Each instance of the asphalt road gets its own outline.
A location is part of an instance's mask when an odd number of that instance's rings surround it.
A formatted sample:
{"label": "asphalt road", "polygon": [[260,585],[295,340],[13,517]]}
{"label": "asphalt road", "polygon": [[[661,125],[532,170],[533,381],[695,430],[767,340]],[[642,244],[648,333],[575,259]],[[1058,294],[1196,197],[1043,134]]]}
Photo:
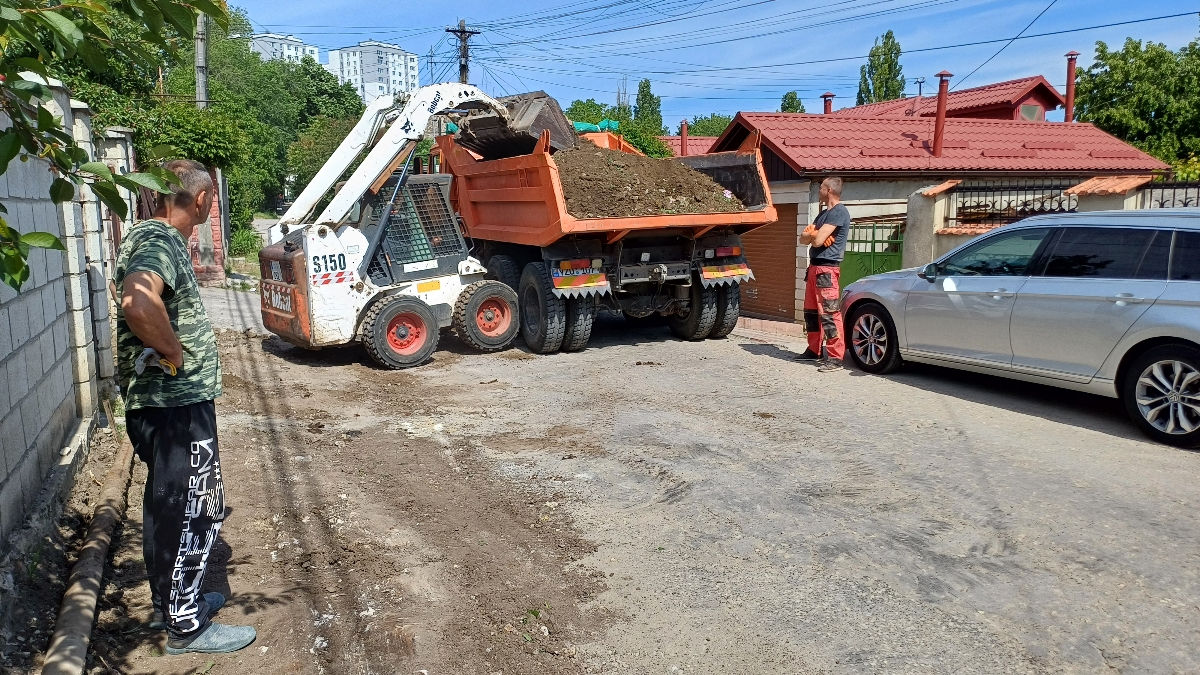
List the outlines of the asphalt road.
{"label": "asphalt road", "polygon": [[[810,672],[964,673],[1200,671],[1200,454],[1154,444],[1139,436],[1114,400],[929,367],[910,367],[884,378],[851,371],[825,374],[791,359],[803,346],[748,333],[701,343],[675,342],[664,328],[629,329],[621,319],[606,319],[599,324],[591,347],[582,353],[535,356],[516,351],[484,356],[451,347],[413,374],[439,390],[437,405],[423,411],[392,411],[409,435],[446,438],[478,455],[519,499],[550,500],[597,549],[570,565],[602,572],[608,588],[586,602],[616,618],[594,640],[577,646],[585,672],[805,673]],[[231,314],[257,310],[257,296],[227,302]],[[358,376],[365,391],[373,386],[370,372]]]}

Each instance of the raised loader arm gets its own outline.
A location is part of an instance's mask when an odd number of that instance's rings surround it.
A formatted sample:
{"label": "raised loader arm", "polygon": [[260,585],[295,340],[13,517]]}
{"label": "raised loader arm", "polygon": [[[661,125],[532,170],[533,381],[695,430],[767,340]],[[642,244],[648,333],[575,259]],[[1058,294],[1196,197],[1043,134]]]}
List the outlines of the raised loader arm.
{"label": "raised loader arm", "polygon": [[376,136],[388,113],[397,107],[393,98],[381,97],[370,104],[356,125],[301,193],[280,220],[280,225],[293,226],[303,222],[329,189],[333,187],[338,179],[371,140]]}
{"label": "raised loader arm", "polygon": [[[366,158],[321,214],[314,220],[316,224],[336,225],[342,221],[364,194],[384,173],[389,171],[409,143],[415,143],[422,138],[431,117],[443,111],[459,109],[464,105],[489,108],[504,119],[508,119],[508,113],[503,104],[471,85],[446,83],[422,87],[412,92],[400,102],[398,113],[389,121],[387,130],[370,151]],[[353,159],[352,155],[329,181],[334,181]],[[327,164],[319,175],[331,167]],[[346,145],[344,141],[339,154]]]}

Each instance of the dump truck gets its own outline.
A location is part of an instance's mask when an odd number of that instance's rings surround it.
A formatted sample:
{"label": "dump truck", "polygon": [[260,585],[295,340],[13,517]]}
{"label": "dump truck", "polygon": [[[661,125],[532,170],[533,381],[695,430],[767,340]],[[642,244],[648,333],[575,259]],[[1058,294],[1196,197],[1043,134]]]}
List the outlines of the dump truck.
{"label": "dump truck", "polygon": [[[686,341],[725,337],[735,328],[740,311],[740,283],[753,279],[740,238],[743,233],[777,220],[762,164],[759,134],[752,134],[736,151],[658,160],[676,161],[705,174],[740,200],[745,209],[731,213],[657,214],[597,218],[577,217],[568,212],[549,128],[528,154],[498,158],[482,158],[478,145],[463,147],[463,134],[438,136],[436,143],[441,159],[440,170],[453,176],[450,197],[476,253],[489,270],[489,278],[499,280],[518,292],[521,334],[530,349],[539,353],[581,350],[587,345],[599,309],[617,310],[633,321],[656,317],[665,318],[674,334]],[[607,132],[580,135],[580,142],[626,153],[641,154],[623,139]],[[491,113],[484,111],[485,128],[494,124]],[[473,119],[465,120],[466,134],[471,132]]]}

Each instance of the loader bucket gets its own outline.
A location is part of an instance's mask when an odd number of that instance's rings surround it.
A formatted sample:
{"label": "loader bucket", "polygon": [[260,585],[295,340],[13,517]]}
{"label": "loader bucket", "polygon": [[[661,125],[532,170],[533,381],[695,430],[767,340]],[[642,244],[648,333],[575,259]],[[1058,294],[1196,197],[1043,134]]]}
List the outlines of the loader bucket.
{"label": "loader bucket", "polygon": [[557,101],[541,90],[497,99],[508,109],[510,121],[504,120],[494,113],[490,112],[470,116],[463,122],[461,130],[456,140],[458,144],[471,150],[486,160],[499,159],[530,154],[544,131],[549,131],[551,148],[558,150],[576,147],[577,139],[573,126],[562,111]]}

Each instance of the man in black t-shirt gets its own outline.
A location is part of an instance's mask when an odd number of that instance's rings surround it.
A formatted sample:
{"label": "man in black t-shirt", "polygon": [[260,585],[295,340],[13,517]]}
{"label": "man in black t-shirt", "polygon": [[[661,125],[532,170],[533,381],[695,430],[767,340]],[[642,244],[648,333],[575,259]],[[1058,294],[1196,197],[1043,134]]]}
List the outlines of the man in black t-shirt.
{"label": "man in black t-shirt", "polygon": [[837,177],[828,177],[822,183],[820,189],[820,202],[825,205],[812,224],[806,227],[800,238],[800,243],[810,245],[810,258],[806,278],[804,313],[808,343],[808,349],[798,358],[820,362],[820,372],[841,370],[845,351],[840,303],[839,276],[851,223],[851,218],[845,206],[840,203],[843,181]]}

